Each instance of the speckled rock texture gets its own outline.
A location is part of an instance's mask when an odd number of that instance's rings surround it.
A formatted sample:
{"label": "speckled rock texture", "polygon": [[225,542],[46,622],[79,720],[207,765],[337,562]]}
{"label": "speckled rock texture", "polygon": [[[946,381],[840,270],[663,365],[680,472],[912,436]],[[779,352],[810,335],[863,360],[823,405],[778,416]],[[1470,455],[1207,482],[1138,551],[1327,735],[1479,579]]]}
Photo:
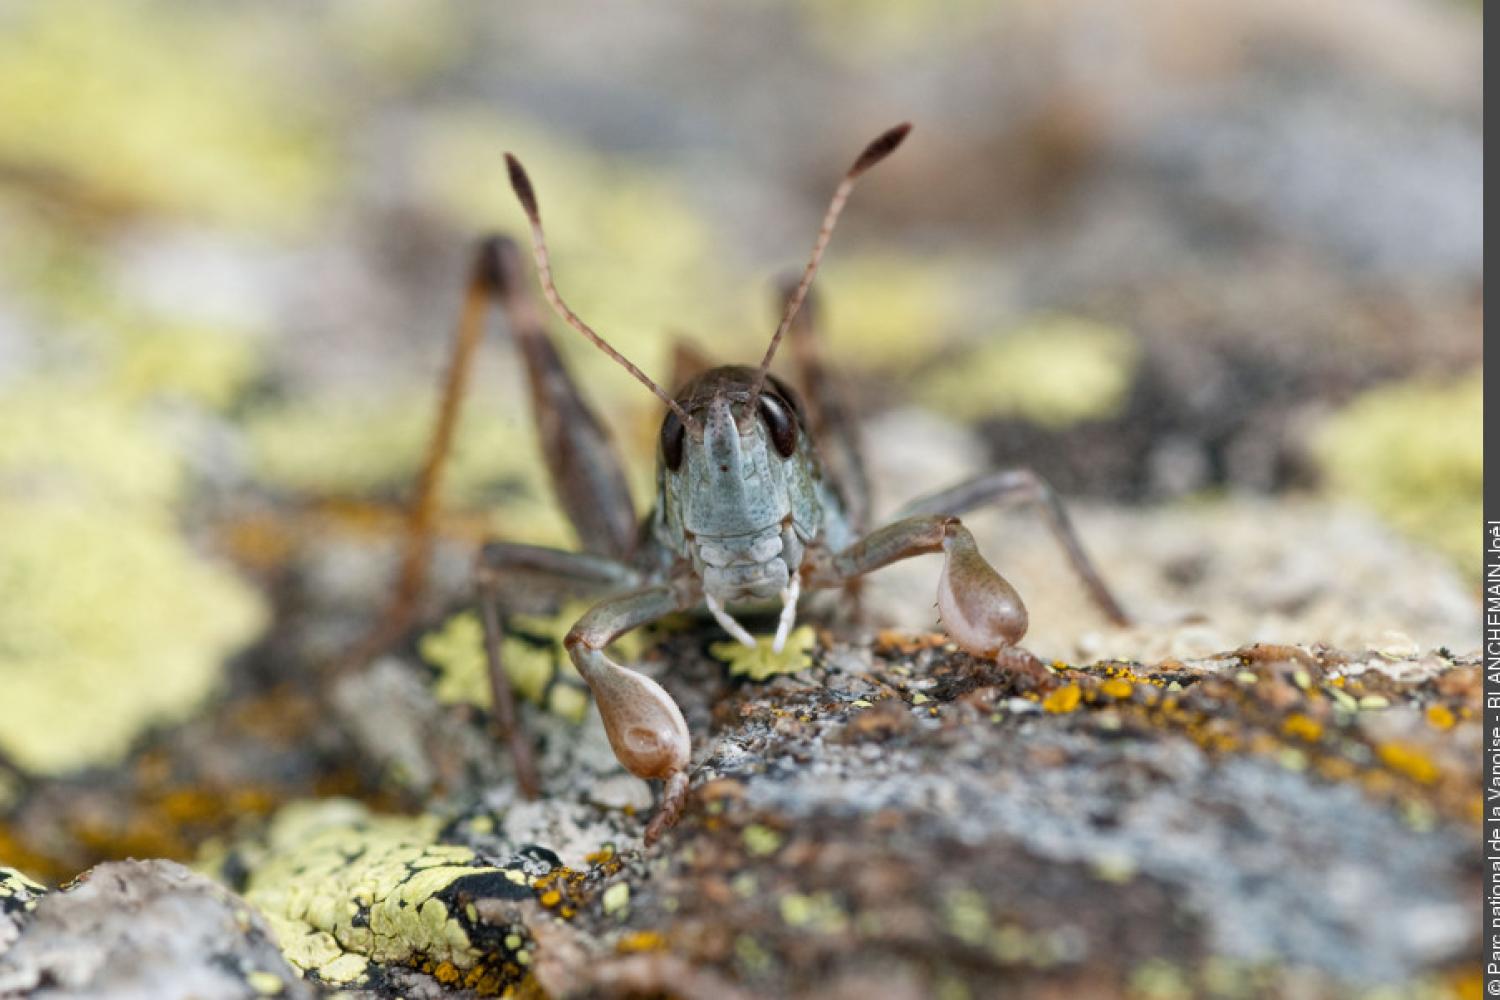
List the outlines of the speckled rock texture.
{"label": "speckled rock texture", "polygon": [[[108,862],[89,871],[65,889],[25,901],[17,935],[0,954],[0,997],[77,998],[158,998],[162,1000],[275,997],[310,998],[316,993],[298,977],[283,957],[265,920],[242,900],[209,879],[171,860]],[[12,874],[0,881],[0,910],[8,920],[15,917],[19,878]]]}
{"label": "speckled rock texture", "polygon": [[[436,818],[392,821],[327,803],[293,824],[284,814],[266,842],[248,843],[224,865],[280,928],[291,914],[331,934],[337,946],[313,962],[298,957],[307,927],[283,942],[313,977],[396,996],[416,983],[554,995],[807,996],[1356,996],[1385,985],[1440,996],[1459,988],[1477,953],[1477,663],[1467,659],[1261,644],[1200,659],[1070,665],[1015,658],[997,665],[955,651],[942,637],[883,632],[872,645],[819,642],[808,669],[758,684],[734,679],[707,653],[718,637],[692,629],[665,638],[645,660],[679,699],[698,738],[694,795],[682,823],[650,851],[639,840],[648,800],[615,767],[595,716],[580,727],[539,716],[548,799],[526,804],[502,781],[449,789]],[[382,942],[370,911],[411,907]]]}

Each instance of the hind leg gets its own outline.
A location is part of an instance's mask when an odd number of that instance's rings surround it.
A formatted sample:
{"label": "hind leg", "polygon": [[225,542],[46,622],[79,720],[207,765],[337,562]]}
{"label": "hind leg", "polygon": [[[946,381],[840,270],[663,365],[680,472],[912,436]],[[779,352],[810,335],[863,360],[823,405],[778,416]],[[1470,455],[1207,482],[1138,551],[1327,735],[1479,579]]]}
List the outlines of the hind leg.
{"label": "hind leg", "polygon": [[656,584],[607,598],[589,610],[568,633],[565,643],[576,667],[592,689],[615,756],[628,771],[644,779],[661,779],[664,783],[661,805],[645,831],[646,844],[653,843],[665,829],[675,823],[686,799],[691,746],[690,735],[679,707],[660,685],[637,671],[613,661],[604,650],[621,635],[671,613],[693,607],[702,595],[667,584]]}
{"label": "hind leg", "polygon": [[960,647],[977,657],[996,658],[1022,639],[1029,623],[1027,611],[1015,589],[981,556],[969,531],[955,516],[923,515],[898,520],[871,533],[814,567],[807,583],[817,587],[838,587],[899,560],[940,552],[945,556],[936,599],[945,629]]}
{"label": "hind leg", "polygon": [[407,515],[405,546],[397,585],[375,628],[346,659],[351,664],[366,663],[407,631],[420,613],[426,589],[442,477],[451,449],[473,365],[493,304],[502,308],[527,370],[529,390],[542,452],[554,491],[586,551],[621,559],[629,557],[637,536],[636,516],[620,460],[606,431],[582,397],[545,330],[535,303],[528,293],[521,256],[513,240],[496,234],[481,241],[476,249],[431,434]]}

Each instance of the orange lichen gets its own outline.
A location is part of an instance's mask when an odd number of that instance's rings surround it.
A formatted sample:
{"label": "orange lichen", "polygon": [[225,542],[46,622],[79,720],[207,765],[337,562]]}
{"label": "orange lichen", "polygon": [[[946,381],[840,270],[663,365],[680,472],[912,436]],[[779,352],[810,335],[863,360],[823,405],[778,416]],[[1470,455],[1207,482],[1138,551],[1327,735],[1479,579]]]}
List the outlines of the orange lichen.
{"label": "orange lichen", "polygon": [[1443,730],[1451,729],[1456,723],[1456,718],[1451,709],[1444,705],[1434,704],[1427,709],[1425,716],[1429,724],[1436,728]]}
{"label": "orange lichen", "polygon": [[1286,718],[1282,725],[1282,732],[1286,735],[1310,743],[1314,743],[1321,739],[1323,732],[1323,727],[1320,723],[1301,713],[1293,713]]}
{"label": "orange lichen", "polygon": [[616,949],[619,953],[626,954],[665,950],[667,946],[666,938],[660,932],[650,930],[632,932],[625,935],[617,942]]}
{"label": "orange lichen", "polygon": [[1440,772],[1436,764],[1418,748],[1408,744],[1397,742],[1381,744],[1377,750],[1380,760],[1390,769],[1404,776],[1423,784],[1433,784],[1440,776]]}

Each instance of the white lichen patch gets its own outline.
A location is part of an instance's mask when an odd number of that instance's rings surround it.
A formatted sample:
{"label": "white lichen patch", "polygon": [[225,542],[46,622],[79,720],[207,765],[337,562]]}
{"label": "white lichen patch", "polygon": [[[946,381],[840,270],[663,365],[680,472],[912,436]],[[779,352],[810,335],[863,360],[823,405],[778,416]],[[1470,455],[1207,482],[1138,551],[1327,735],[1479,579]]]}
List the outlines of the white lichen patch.
{"label": "white lichen patch", "polygon": [[782,650],[777,653],[773,648],[773,639],[769,637],[758,638],[756,647],[752,649],[734,641],[717,642],[710,646],[711,655],[727,665],[731,676],[744,676],[756,682],[764,681],[779,674],[792,674],[812,666],[812,651],[816,644],[816,633],[812,627],[804,625],[791,632]]}

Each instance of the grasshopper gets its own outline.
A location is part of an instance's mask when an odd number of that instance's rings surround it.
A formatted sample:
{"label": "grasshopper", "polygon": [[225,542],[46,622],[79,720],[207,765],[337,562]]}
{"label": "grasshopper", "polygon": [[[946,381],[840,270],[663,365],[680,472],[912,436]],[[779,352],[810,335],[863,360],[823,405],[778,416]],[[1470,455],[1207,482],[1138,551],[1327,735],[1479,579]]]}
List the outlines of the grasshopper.
{"label": "grasshopper", "polygon": [[[1054,490],[1028,468],[988,473],[908,503],[891,522],[869,531],[867,486],[854,423],[830,386],[820,352],[809,288],[855,181],[900,146],[911,128],[904,123],[884,132],[861,152],[834,191],[801,278],[783,289],[781,319],[758,365],[708,367],[670,395],[573,312],[556,289],[534,185],[516,157],[506,154],[509,180],[530,224],[531,252],[545,298],[557,316],[632,374],[667,407],[658,438],[655,507],[639,522],[612,439],[579,390],[546,332],[541,313],[526,292],[520,249],[498,235],[481,243],[437,428],[412,512],[410,546],[391,621],[404,624],[421,589],[437,479],[487,302],[499,302],[522,357],[551,484],[581,543],[581,553],[495,540],[482,547],[474,571],[496,721],[508,738],[519,786],[528,797],[540,793],[531,744],[522,731],[501,659],[502,612],[541,598],[598,598],[566,636],[566,650],[592,692],[617,759],[632,775],[664,782],[658,809],[644,831],[647,845],[678,820],[688,793],[691,736],[679,707],[659,684],[606,652],[617,637],[673,613],[702,608],[734,639],[753,647],[757,642],[733,615],[741,607],[780,603],[774,646],[779,651],[794,624],[802,593],[821,588],[853,589],[858,578],[899,560],[935,552],[945,556],[936,598],[943,626],[957,645],[975,657],[1001,657],[1025,635],[1029,615],[1017,591],[983,557],[959,515],[985,504],[1035,502],[1094,602],[1117,624],[1129,620],[1086,555]],[[770,368],[779,346],[789,337],[806,402]]]}

